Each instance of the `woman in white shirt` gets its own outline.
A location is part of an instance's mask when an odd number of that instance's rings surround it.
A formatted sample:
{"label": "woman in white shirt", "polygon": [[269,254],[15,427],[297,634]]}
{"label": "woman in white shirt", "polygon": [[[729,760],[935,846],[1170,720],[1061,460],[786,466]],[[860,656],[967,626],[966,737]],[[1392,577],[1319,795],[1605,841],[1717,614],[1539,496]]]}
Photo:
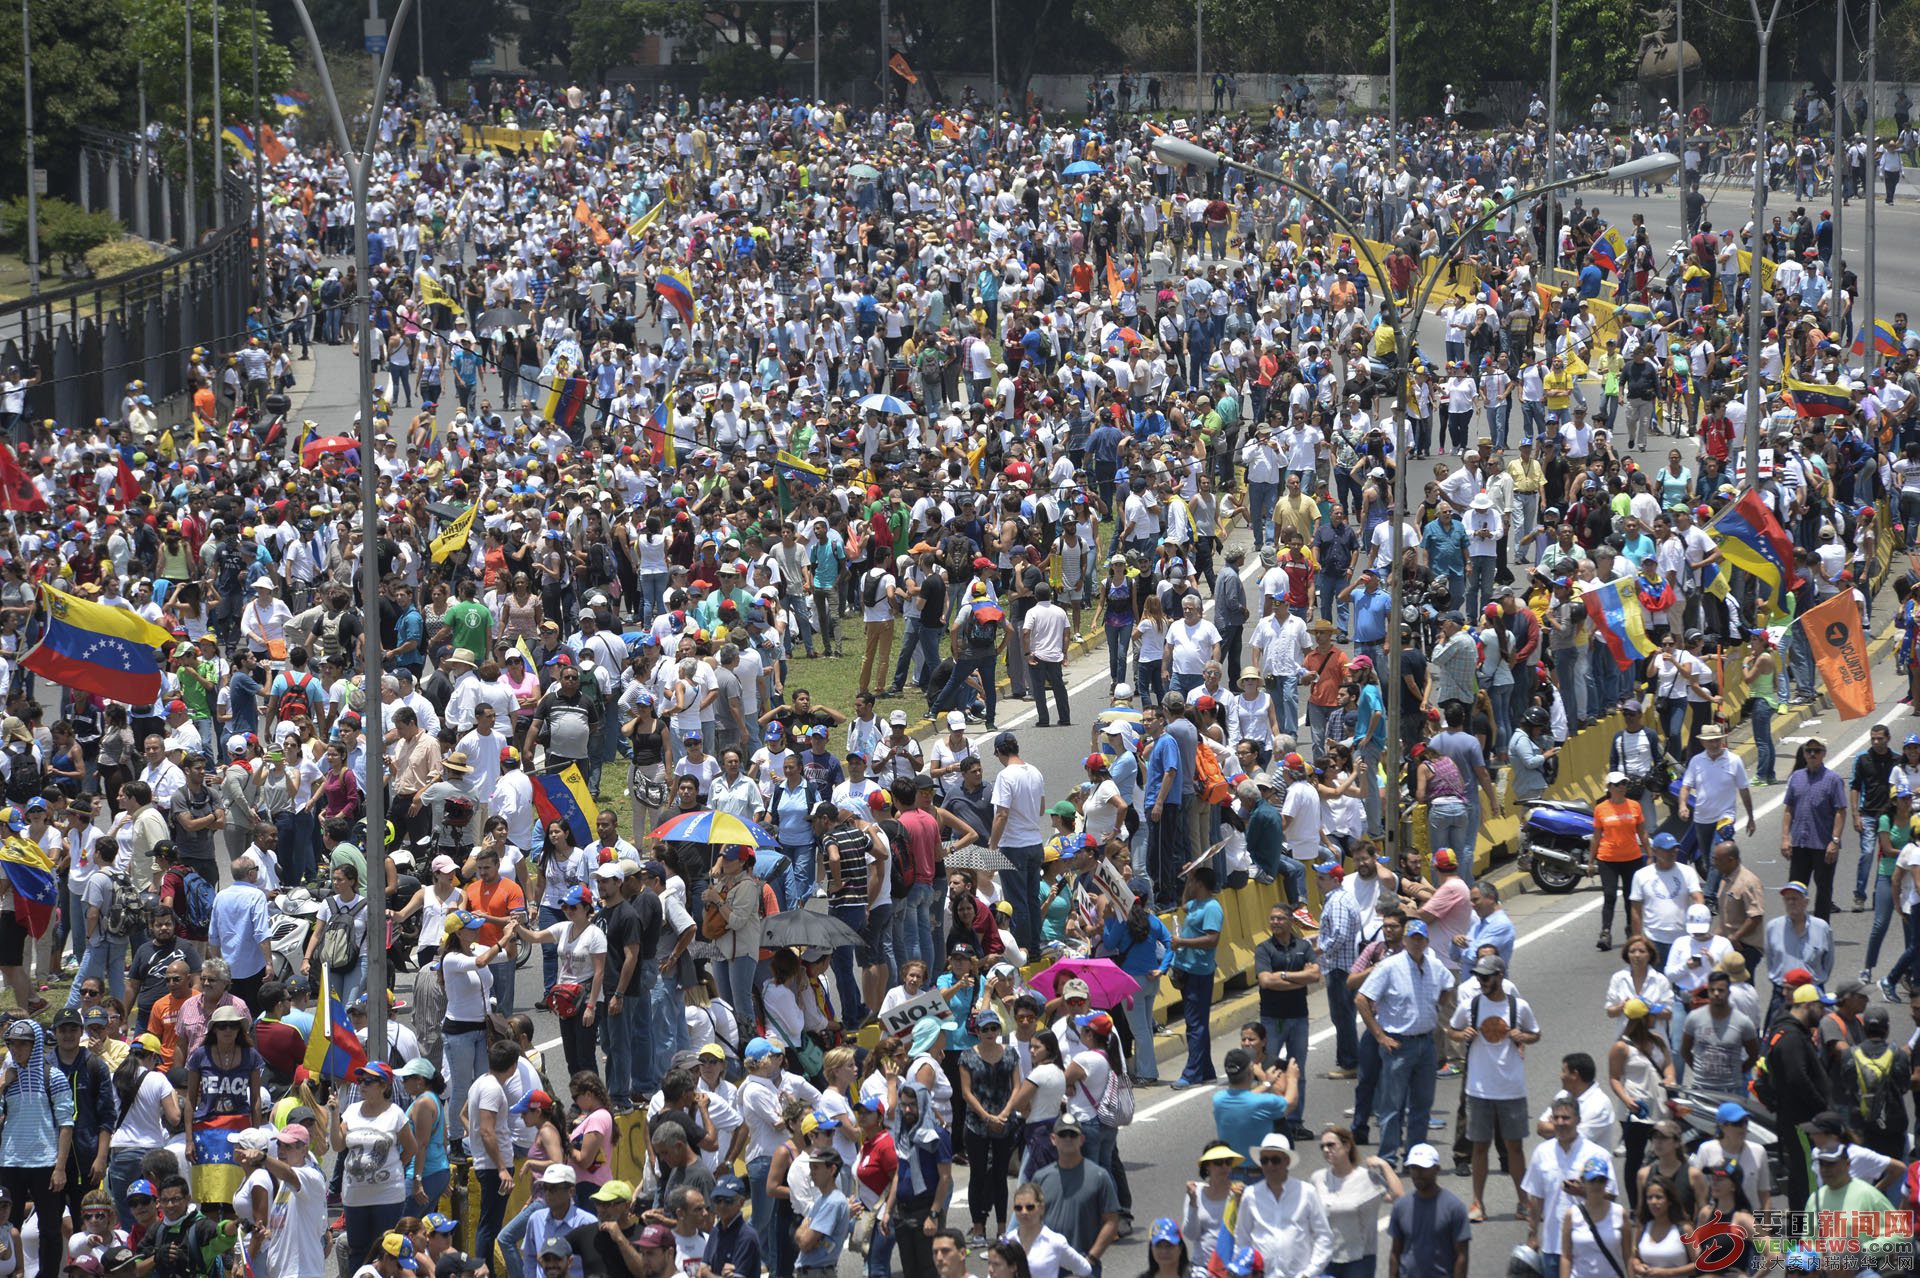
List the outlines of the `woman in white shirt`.
{"label": "woman in white shirt", "polygon": [[1001,1242],[1019,1244],[1025,1254],[1031,1278],[1055,1278],[1062,1273],[1092,1275],[1092,1263],[1064,1237],[1044,1224],[1045,1201],[1043,1193],[1037,1185],[1027,1182],[1016,1190],[1012,1198],[1013,1226],[1002,1237]]}
{"label": "woman in white shirt", "polygon": [[1030,1067],[1026,1069],[1013,1097],[1013,1111],[1025,1117],[1026,1152],[1020,1171],[1022,1180],[1030,1180],[1039,1169],[1057,1160],[1051,1141],[1051,1133],[1064,1105],[1066,1082],[1058,1039],[1051,1030],[1043,1030],[1034,1034],[1028,1045]]}
{"label": "woman in white shirt", "polygon": [[[1322,1129],[1317,1143],[1327,1166],[1315,1170],[1309,1178],[1325,1200],[1327,1220],[1335,1238],[1332,1265],[1343,1273],[1371,1273],[1378,1254],[1380,1213],[1403,1195],[1403,1185],[1392,1167],[1382,1157],[1360,1157],[1352,1130],[1332,1124]],[[1226,1152],[1237,1164],[1240,1155],[1230,1150]]]}
{"label": "woman in white shirt", "polygon": [[483,921],[467,910],[456,910],[447,916],[434,938],[442,943],[438,965],[445,996],[443,1047],[449,1087],[447,1103],[447,1138],[449,1143],[466,1141],[467,1096],[474,1082],[488,1073],[486,1026],[493,975],[488,965],[497,957],[505,934],[492,945],[475,950],[473,941]]}
{"label": "woman in white shirt", "polygon": [[547,986],[551,996],[557,985],[578,987],[573,1015],[558,1017],[568,1074],[597,1071],[595,1017],[604,984],[608,943],[603,930],[592,921],[593,904],[590,887],[577,886],[567,889],[562,901],[564,921],[536,932],[516,922],[514,932],[522,941],[550,944],[557,955],[559,980]]}
{"label": "woman in white shirt", "polygon": [[1180,1235],[1189,1248],[1189,1271],[1185,1278],[1206,1278],[1209,1272],[1208,1259],[1215,1254],[1219,1233],[1235,1195],[1232,1173],[1243,1157],[1225,1144],[1215,1144],[1205,1150],[1198,1161],[1200,1180],[1187,1182]]}
{"label": "woman in white shirt", "polygon": [[1625,1209],[1609,1198],[1610,1168],[1607,1158],[1596,1156],[1588,1160],[1581,1173],[1581,1195],[1570,1197],[1561,1219],[1560,1278],[1616,1278],[1621,1273],[1634,1273],[1633,1234],[1628,1230]]}
{"label": "woman in white shirt", "polygon": [[182,1108],[179,1095],[159,1068],[158,1038],[142,1033],[129,1046],[128,1055],[115,1074],[115,1086],[125,1110],[113,1135],[107,1181],[121,1220],[133,1220],[126,1202],[128,1187],[141,1176],[145,1156],[168,1145],[171,1133],[182,1129]]}

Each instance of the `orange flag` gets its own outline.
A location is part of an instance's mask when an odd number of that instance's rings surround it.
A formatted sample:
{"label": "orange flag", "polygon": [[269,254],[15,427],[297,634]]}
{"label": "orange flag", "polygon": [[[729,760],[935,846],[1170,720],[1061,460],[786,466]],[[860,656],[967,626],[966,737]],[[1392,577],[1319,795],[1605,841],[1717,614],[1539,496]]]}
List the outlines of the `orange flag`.
{"label": "orange flag", "polygon": [[1872,715],[1876,705],[1867,658],[1867,639],[1857,602],[1851,589],[1846,589],[1799,617],[1796,622],[1809,642],[1818,669],[1841,721]]}
{"label": "orange flag", "polygon": [[1124,284],[1122,278],[1115,265],[1113,256],[1109,254],[1106,261],[1106,279],[1110,300],[1117,301],[1124,291]]}
{"label": "orange flag", "polygon": [[918,77],[902,54],[895,51],[890,58],[888,64],[889,68],[904,79],[910,84],[918,84]]}

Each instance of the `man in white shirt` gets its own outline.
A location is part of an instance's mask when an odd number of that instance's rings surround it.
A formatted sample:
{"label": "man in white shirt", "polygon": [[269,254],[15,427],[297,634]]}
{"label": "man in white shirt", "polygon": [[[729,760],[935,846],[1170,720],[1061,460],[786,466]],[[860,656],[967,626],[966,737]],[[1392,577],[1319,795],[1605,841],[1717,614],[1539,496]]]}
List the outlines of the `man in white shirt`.
{"label": "man in white shirt", "polygon": [[1170,689],[1184,694],[1201,684],[1206,663],[1221,660],[1222,637],[1212,623],[1203,618],[1200,597],[1196,594],[1187,594],[1182,602],[1182,618],[1168,627],[1163,660],[1163,674]]}
{"label": "man in white shirt", "polygon": [[1320,1275],[1327,1271],[1335,1242],[1320,1190],[1309,1182],[1289,1176],[1294,1147],[1286,1135],[1270,1132],[1250,1154],[1260,1165],[1261,1180],[1243,1191],[1235,1234],[1236,1247],[1252,1246],[1265,1261],[1265,1272],[1274,1275]]}
{"label": "man in white shirt", "polygon": [[1047,689],[1053,689],[1061,726],[1071,725],[1070,710],[1063,671],[1070,620],[1066,611],[1055,601],[1052,586],[1043,582],[1034,587],[1034,603],[1029,609],[1022,626],[1038,727],[1049,727]]}
{"label": "man in white shirt", "polygon": [[1606,1165],[1610,1192],[1618,1193],[1609,1146],[1603,1147],[1581,1134],[1579,1101],[1564,1092],[1553,1100],[1549,1112],[1552,1138],[1537,1145],[1529,1159],[1522,1186],[1526,1195],[1529,1224],[1527,1244],[1543,1253],[1547,1273],[1559,1273],[1560,1221],[1569,1204],[1563,1186],[1580,1180],[1591,1159]]}
{"label": "man in white shirt", "polygon": [[1277,709],[1279,730],[1283,734],[1298,736],[1298,688],[1305,654],[1310,644],[1309,631],[1305,621],[1292,613],[1288,596],[1281,593],[1266,595],[1266,614],[1255,628],[1252,640],[1258,675],[1264,681]]}
{"label": "man in white shirt", "polygon": [[1471,1143],[1472,1211],[1483,1218],[1489,1147],[1496,1139],[1504,1145],[1518,1203],[1526,1204],[1523,1176],[1526,1161],[1522,1146],[1527,1133],[1526,1085],[1523,1050],[1541,1037],[1533,1009],[1506,985],[1506,964],[1495,954],[1485,954],[1475,959],[1471,977],[1460,986],[1448,1029],[1452,1038],[1466,1048],[1465,1135]]}
{"label": "man in white shirt", "polygon": [[1685,935],[1685,920],[1688,907],[1696,904],[1704,907],[1704,897],[1699,877],[1692,867],[1677,863],[1678,840],[1672,834],[1663,832],[1652,837],[1653,862],[1634,873],[1629,889],[1630,933],[1645,936],[1655,947],[1655,966],[1664,970],[1671,947]]}
{"label": "man in white shirt", "polygon": [[1028,954],[1036,952],[1038,932],[1035,910],[1038,903],[1042,846],[1047,834],[1045,781],[1040,769],[1020,759],[1018,738],[1010,731],[1001,731],[994,740],[994,753],[1002,768],[992,786],[993,820],[987,845],[1007,857],[1014,867],[1002,873],[1005,892],[1013,907],[1013,928],[1017,941]]}

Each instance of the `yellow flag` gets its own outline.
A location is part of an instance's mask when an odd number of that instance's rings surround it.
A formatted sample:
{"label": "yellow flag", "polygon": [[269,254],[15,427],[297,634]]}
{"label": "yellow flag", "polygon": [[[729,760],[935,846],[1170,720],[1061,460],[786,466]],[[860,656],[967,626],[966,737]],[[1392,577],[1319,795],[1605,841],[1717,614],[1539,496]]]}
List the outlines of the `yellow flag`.
{"label": "yellow flag", "polygon": [[434,563],[444,562],[451,554],[466,547],[469,541],[478,510],[476,502],[458,515],[444,531],[433,539],[431,545],[431,558]]}

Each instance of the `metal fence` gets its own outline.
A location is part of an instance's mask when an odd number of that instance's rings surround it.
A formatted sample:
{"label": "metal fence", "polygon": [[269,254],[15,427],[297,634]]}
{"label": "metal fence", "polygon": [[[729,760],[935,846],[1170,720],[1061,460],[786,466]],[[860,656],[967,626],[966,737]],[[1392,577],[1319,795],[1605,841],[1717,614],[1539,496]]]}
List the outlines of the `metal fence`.
{"label": "metal fence", "polygon": [[[150,267],[46,290],[35,297],[0,306],[0,368],[22,367],[39,375],[26,396],[30,418],[51,418],[71,428],[99,417],[116,418],[128,383],[139,379],[157,405],[185,392],[188,356],[195,346],[230,347],[243,330],[253,285],[248,186],[229,174],[221,185],[225,227],[202,235],[195,247]],[[143,164],[138,138],[84,129],[74,195],[81,206],[111,212],[140,237],[169,243],[183,237],[189,224],[185,185],[161,169],[150,149]],[[207,226],[205,200],[191,224]]]}

